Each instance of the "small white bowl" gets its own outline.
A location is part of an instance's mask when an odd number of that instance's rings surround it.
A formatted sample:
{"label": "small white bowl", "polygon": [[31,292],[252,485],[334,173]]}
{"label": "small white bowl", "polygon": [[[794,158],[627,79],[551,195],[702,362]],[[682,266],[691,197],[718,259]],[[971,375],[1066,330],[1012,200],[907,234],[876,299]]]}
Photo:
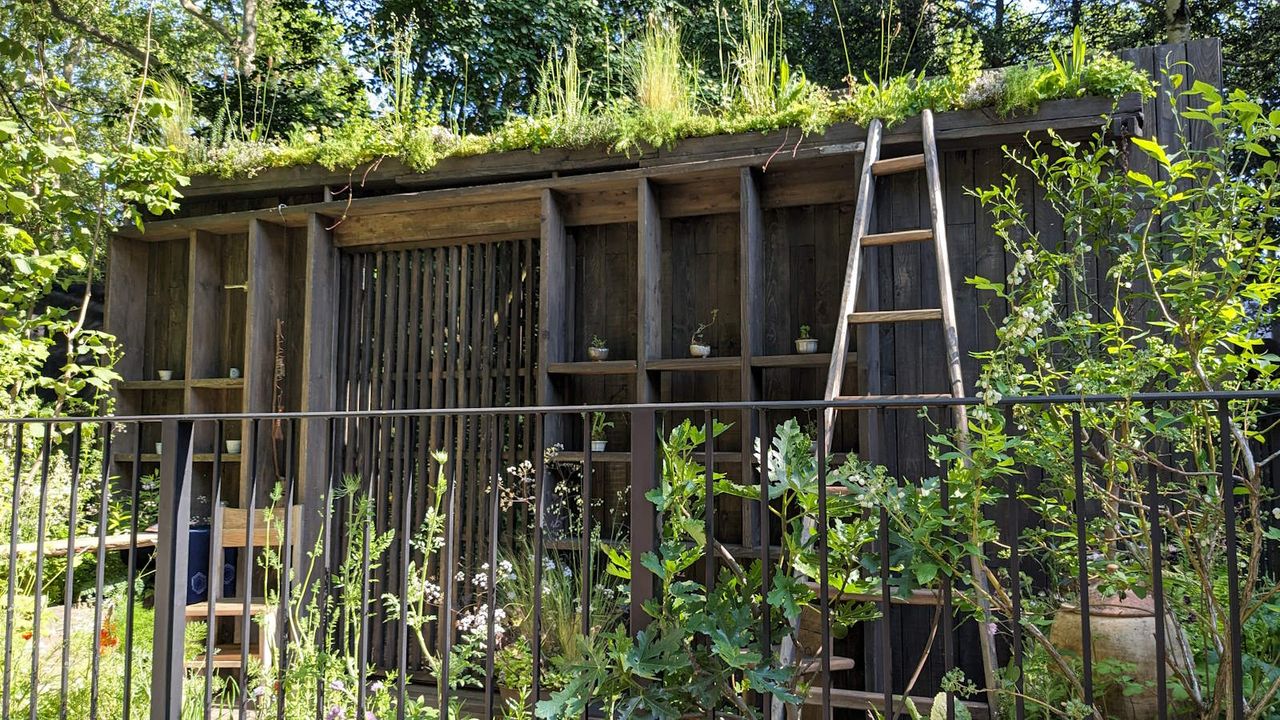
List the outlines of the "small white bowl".
{"label": "small white bowl", "polygon": [[174,375],[174,371],[167,369],[162,369],[157,371],[157,375],[160,381],[169,381],[173,379]]}
{"label": "small white bowl", "polygon": [[241,440],[225,440],[226,453],[230,454],[237,455],[241,453]]}

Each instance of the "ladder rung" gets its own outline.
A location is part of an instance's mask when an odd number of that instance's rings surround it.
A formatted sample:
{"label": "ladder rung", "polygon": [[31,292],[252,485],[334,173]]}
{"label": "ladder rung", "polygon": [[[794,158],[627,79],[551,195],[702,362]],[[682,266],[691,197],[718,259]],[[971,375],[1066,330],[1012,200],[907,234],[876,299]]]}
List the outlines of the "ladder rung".
{"label": "ladder rung", "polygon": [[925,228],[884,233],[870,234],[863,237],[862,242],[863,246],[879,246],[928,241],[933,239],[933,230]]}
{"label": "ladder rung", "polygon": [[872,166],[872,175],[882,176],[919,170],[924,168],[925,162],[923,154],[912,155],[878,160]]}
{"label": "ladder rung", "polygon": [[854,312],[849,317],[849,322],[856,324],[910,322],[937,320],[942,320],[942,311],[938,308],[925,308],[921,309],[882,311]]}

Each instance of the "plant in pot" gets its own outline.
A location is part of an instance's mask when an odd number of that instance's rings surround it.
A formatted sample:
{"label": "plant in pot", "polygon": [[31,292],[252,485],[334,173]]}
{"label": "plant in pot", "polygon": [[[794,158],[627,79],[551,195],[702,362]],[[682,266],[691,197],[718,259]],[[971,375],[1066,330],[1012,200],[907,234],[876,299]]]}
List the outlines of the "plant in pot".
{"label": "plant in pot", "polygon": [[718,314],[718,309],[712,309],[709,322],[703,323],[700,322],[692,334],[689,347],[691,356],[697,358],[705,358],[711,355],[711,346],[705,341],[705,333],[715,324]]}
{"label": "plant in pot", "polygon": [[605,340],[598,335],[593,335],[587,350],[588,358],[593,362],[602,362],[608,359],[609,353],[609,349]]}
{"label": "plant in pot", "polygon": [[799,331],[799,336],[795,341],[795,347],[798,354],[815,354],[818,348],[818,343],[817,339],[810,336],[810,326],[806,325],[801,325]]}
{"label": "plant in pot", "polygon": [[607,447],[607,440],[606,435],[607,431],[613,427],[614,423],[608,420],[604,412],[593,412],[591,420],[591,448],[593,452],[604,452]]}

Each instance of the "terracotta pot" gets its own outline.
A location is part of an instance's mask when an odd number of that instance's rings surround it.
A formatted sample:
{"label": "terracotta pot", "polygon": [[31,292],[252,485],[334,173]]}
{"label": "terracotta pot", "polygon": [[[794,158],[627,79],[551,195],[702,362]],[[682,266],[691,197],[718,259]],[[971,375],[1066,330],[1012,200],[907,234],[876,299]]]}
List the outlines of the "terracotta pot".
{"label": "terracotta pot", "polygon": [[[1134,681],[1149,686],[1143,692],[1126,698],[1120,686],[1109,687],[1095,698],[1105,717],[1117,720],[1147,720],[1157,715],[1158,694],[1155,685],[1158,658],[1156,648],[1156,619],[1154,601],[1151,597],[1141,598],[1129,592],[1124,598],[1103,596],[1095,586],[1089,590],[1089,618],[1093,662],[1113,661],[1127,664],[1127,672]],[[1055,616],[1049,639],[1057,649],[1065,654],[1082,655],[1082,619],[1078,604],[1064,603]],[[1189,664],[1180,631],[1173,618],[1165,615],[1166,662],[1173,667],[1189,672]],[[1166,673],[1169,682],[1174,682],[1174,673],[1170,668]],[[1167,696],[1172,709],[1172,696]]]}

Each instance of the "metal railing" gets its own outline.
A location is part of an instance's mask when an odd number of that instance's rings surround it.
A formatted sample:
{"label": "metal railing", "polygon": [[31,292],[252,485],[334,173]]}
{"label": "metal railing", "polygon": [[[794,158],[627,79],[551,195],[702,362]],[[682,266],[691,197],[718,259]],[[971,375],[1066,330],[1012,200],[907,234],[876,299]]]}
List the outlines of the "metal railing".
{"label": "metal railing", "polygon": [[[1045,716],[1046,696],[1027,684],[1029,667],[1062,673],[1060,696],[1094,709],[1113,688],[1093,650],[1100,617],[1089,601],[1114,597],[1095,577],[1105,542],[1121,558],[1101,572],[1151,601],[1155,667],[1126,669],[1153,675],[1152,716],[1264,717],[1280,681],[1264,625],[1274,622],[1280,531],[1266,413],[1280,392],[1010,398],[988,406],[980,399],[648,404],[552,407],[1,420],[12,483],[0,498],[7,520],[2,717],[318,717],[416,717],[436,707],[440,717],[494,717],[503,712],[498,657],[516,632],[503,625],[501,555],[531,528],[532,607],[528,609],[528,690],[523,702],[567,692],[563,677],[549,684],[544,598],[548,572],[564,572],[556,559],[577,552],[577,620],[583,637],[602,638],[593,609],[609,542],[601,532],[607,463],[629,463],[629,487],[618,509],[629,568],[629,601],[614,623],[636,638],[650,623],[664,587],[645,560],[676,539],[651,500],[670,478],[669,432],[682,418],[707,428],[723,420],[739,424],[739,447],[726,451],[709,431],[687,457],[701,468],[701,566],[681,571],[709,598],[728,569],[760,569],[750,641],[768,667],[797,635],[798,621],[762,599],[781,573],[813,582],[805,603],[817,612],[819,649],[803,672],[791,667],[790,692],[821,708],[822,716],[866,712],[905,718],[908,690],[925,691],[916,678],[894,673],[916,648],[895,647],[889,628],[931,594],[934,619],[922,652],[941,646],[940,682],[928,690],[952,718],[961,711],[1019,718]],[[813,417],[820,438],[833,406],[882,427],[918,429],[923,440],[892,464],[922,467],[936,479],[940,514],[957,514],[956,472],[969,492],[993,493],[980,517],[1001,525],[981,549],[995,607],[991,618],[979,617],[972,575],[904,560],[906,513],[887,496],[865,493],[855,472],[838,483],[824,447],[810,446],[819,479],[806,488],[816,531],[808,548],[796,548],[787,528],[796,515],[781,515],[771,454],[752,460],[751,444],[769,449],[784,417]],[[1047,430],[1022,427],[1052,409],[1071,466],[1034,467],[1021,456],[994,463],[981,437],[948,436],[946,409],[957,404],[978,408],[1006,440]],[[891,500],[861,507],[875,537],[855,552],[873,591],[851,591],[848,571],[829,569],[832,503],[848,504],[850,496]],[[213,521],[206,556],[193,562],[193,514],[216,517],[233,487],[248,519],[238,557],[229,564],[223,542],[231,531]],[[1187,598],[1185,542],[1198,523],[1216,533],[1201,540],[1221,565],[1210,570],[1211,597]],[[1078,656],[1045,638],[1046,598],[1074,597],[1079,617]],[[753,687],[742,701],[726,697],[680,712],[710,717],[773,716],[770,692]],[[549,535],[554,514],[569,512],[550,487],[552,470],[570,452],[579,518],[571,532]],[[995,633],[1005,664],[994,688],[957,648],[981,632]],[[592,452],[591,418],[597,411],[626,422],[630,446],[622,458]],[[1096,426],[1126,414],[1147,423],[1141,447],[1111,448]],[[201,576],[212,600],[234,567],[238,610],[208,601],[201,618],[191,613],[191,578]],[[857,603],[867,612],[861,643],[832,636],[838,604]],[[1046,477],[1072,478],[1072,495],[1053,508],[1038,504]],[[852,646],[857,669],[836,689],[833,656],[840,641]],[[1206,416],[1218,422],[1212,445],[1180,446],[1189,422],[1204,430]],[[727,495],[741,498],[744,521],[735,547],[723,511]],[[812,551],[819,567],[806,578],[786,561]],[[1102,485],[1121,476],[1143,481],[1108,498]],[[511,471],[529,483],[527,497],[511,498]],[[459,677],[459,645],[478,642]],[[1197,621],[1212,628],[1189,641],[1184,626]],[[227,636],[238,642],[238,658],[217,652]],[[955,543],[968,541],[965,528],[945,527]],[[706,634],[690,631],[690,647],[711,644]],[[419,542],[429,521],[442,541]],[[206,629],[198,645],[186,633],[197,622]],[[1071,579],[1055,564],[1074,553]],[[1211,618],[1187,618],[1191,606],[1206,608]],[[588,697],[582,713],[608,711]],[[254,641],[272,648],[264,667]],[[474,626],[458,627],[464,604]],[[929,444],[953,455],[930,459]],[[582,447],[555,455],[555,443]],[[974,467],[1000,468],[980,479]],[[159,436],[155,454],[143,443]],[[431,455],[446,445],[454,457]],[[1170,562],[1179,566],[1170,590]]]}

